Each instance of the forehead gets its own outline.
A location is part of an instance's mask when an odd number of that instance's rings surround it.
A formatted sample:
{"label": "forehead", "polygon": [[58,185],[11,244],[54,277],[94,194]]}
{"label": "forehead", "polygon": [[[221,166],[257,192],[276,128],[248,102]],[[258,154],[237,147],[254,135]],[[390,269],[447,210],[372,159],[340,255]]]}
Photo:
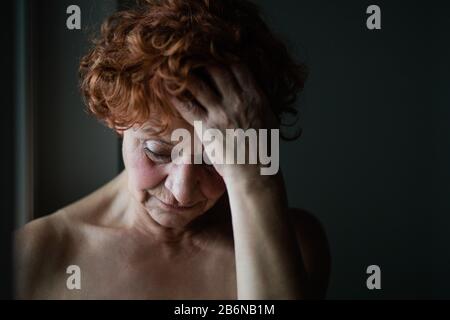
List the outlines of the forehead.
{"label": "forehead", "polygon": [[135,133],[142,136],[143,135],[150,138],[158,138],[169,142],[171,139],[171,135],[174,130],[183,128],[187,130],[192,133],[194,129],[192,125],[191,125],[183,119],[179,118],[172,118],[168,123],[167,129],[161,132],[163,128],[154,121],[148,121],[142,124],[134,126],[132,128]]}

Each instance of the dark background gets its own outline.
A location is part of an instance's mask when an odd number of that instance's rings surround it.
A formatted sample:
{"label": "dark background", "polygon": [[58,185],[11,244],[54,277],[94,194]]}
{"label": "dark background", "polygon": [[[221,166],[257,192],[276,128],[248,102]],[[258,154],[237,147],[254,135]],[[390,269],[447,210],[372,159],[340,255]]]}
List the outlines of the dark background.
{"label": "dark background", "polygon": [[[328,299],[367,299],[450,298],[449,254],[450,172],[450,110],[449,78],[450,64],[448,5],[443,2],[383,1],[305,1],[291,0],[277,1],[259,0],[272,29],[287,41],[294,53],[308,64],[310,72],[305,91],[298,103],[304,135],[296,142],[282,143],[281,160],[291,206],[305,208],[318,217],[324,225],[329,239],[333,262]],[[33,187],[34,218],[48,214],[91,192],[115,176],[120,168],[120,147],[116,136],[86,115],[77,86],[78,61],[88,48],[88,38],[98,27],[102,19],[131,1],[41,0],[29,5],[30,21],[29,57],[32,62],[28,73],[33,112],[33,151],[34,156]],[[74,3],[81,7],[82,30],[66,30],[65,23],[67,18],[66,7]],[[366,267],[372,264],[380,265],[382,290],[369,291],[366,287]],[[366,8],[372,4],[380,5],[382,30],[366,29]],[[3,215],[2,229],[11,219]]]}
{"label": "dark background", "polygon": [[12,258],[11,241],[10,232],[13,227],[14,222],[13,215],[15,209],[14,200],[14,192],[15,188],[14,173],[11,169],[14,168],[14,103],[15,103],[13,86],[14,72],[14,32],[12,27],[14,23],[13,12],[14,14],[14,5],[12,0],[8,0],[3,3],[2,9],[6,14],[0,21],[0,35],[4,48],[0,62],[0,66],[3,75],[0,79],[0,86],[2,89],[2,94],[0,99],[2,107],[2,123],[1,127],[2,139],[2,150],[1,165],[2,177],[0,181],[2,198],[0,206],[0,299],[12,299],[12,267],[11,263]]}

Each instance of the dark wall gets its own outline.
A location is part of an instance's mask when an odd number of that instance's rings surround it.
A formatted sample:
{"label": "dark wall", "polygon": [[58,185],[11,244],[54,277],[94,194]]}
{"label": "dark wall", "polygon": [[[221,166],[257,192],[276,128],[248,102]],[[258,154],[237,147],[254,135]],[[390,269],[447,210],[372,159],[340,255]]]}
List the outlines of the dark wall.
{"label": "dark wall", "polygon": [[[306,208],[320,218],[327,231],[332,252],[333,264],[329,298],[413,298],[450,297],[450,282],[444,277],[449,265],[447,245],[449,219],[448,182],[449,139],[448,84],[448,40],[444,45],[449,29],[443,6],[405,1],[377,1],[382,13],[382,30],[371,31],[366,28],[366,9],[373,1],[289,1],[277,2],[260,0],[269,21],[275,30],[285,37],[300,58],[306,60],[311,72],[303,98],[298,104],[302,113],[303,136],[299,141],[282,144],[281,160],[287,184],[291,206]],[[369,291],[366,287],[366,267],[372,264],[380,265],[382,275],[382,290]]]}
{"label": "dark wall", "polygon": [[449,20],[449,7],[448,7],[436,6],[434,13],[429,19],[429,23],[432,27],[429,34],[432,40],[432,44],[429,50],[429,64],[431,71],[431,75],[428,79],[432,87],[428,96],[429,102],[424,107],[427,112],[431,111],[433,116],[433,135],[432,139],[433,151],[433,161],[427,169],[432,172],[433,179],[430,186],[433,196],[428,212],[432,212],[433,221],[430,227],[432,231],[432,247],[429,251],[429,260],[433,292],[433,297],[450,299],[450,277],[447,276],[450,269],[450,252],[449,248],[450,240],[449,232],[450,228],[450,104],[450,63]]}
{"label": "dark wall", "polygon": [[[98,123],[85,112],[78,86],[78,69],[80,58],[87,53],[90,38],[98,30],[103,19],[116,10],[117,4],[115,0],[94,1],[88,0],[41,0],[33,1],[34,35],[33,63],[35,100],[35,217],[50,213],[90,193],[116,175],[119,167],[117,138],[113,132]],[[66,26],[67,13],[66,8],[70,5],[78,5],[81,10],[81,30],[69,30]]]}
{"label": "dark wall", "polygon": [[8,0],[3,3],[2,10],[5,15],[0,21],[0,35],[4,47],[0,63],[0,67],[3,75],[0,82],[1,93],[2,119],[1,134],[2,132],[2,153],[1,162],[2,174],[1,185],[0,222],[0,299],[11,299],[13,295],[12,252],[12,243],[11,234],[14,224],[13,214],[15,209],[14,201],[15,195],[14,168],[15,157],[14,138],[15,123],[14,112],[14,92],[13,88],[14,70],[15,59],[14,57],[15,13],[15,2]]}

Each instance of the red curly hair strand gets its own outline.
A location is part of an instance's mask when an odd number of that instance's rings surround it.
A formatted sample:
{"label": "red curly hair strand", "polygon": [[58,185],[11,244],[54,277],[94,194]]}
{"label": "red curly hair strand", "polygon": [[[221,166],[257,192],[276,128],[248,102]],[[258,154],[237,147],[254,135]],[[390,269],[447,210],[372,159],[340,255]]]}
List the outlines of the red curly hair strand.
{"label": "red curly hair strand", "polygon": [[247,65],[267,97],[276,115],[280,117],[284,112],[292,113],[295,109],[291,107],[299,92],[303,89],[307,74],[305,65],[296,63],[290,55],[286,47],[269,29],[261,17],[258,7],[248,0],[147,0],[138,2],[136,7],[115,13],[102,24],[100,36],[94,42],[90,52],[82,58],[80,66],[80,86],[89,111],[96,117],[113,129],[123,129],[149,121],[163,130],[169,125],[171,118],[179,116],[176,110],[169,102],[171,95],[185,101],[193,98],[185,88],[191,74],[210,64],[229,64],[239,62]]}

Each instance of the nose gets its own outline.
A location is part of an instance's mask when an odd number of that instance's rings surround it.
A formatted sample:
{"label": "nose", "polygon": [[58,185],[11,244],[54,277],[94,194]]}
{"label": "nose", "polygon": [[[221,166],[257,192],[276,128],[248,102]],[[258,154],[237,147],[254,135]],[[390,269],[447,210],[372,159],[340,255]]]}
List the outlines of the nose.
{"label": "nose", "polygon": [[177,201],[179,206],[188,206],[193,205],[196,201],[196,194],[198,191],[200,181],[199,180],[199,174],[195,171],[197,170],[194,164],[179,164],[172,167],[165,181],[165,186],[172,194]]}

